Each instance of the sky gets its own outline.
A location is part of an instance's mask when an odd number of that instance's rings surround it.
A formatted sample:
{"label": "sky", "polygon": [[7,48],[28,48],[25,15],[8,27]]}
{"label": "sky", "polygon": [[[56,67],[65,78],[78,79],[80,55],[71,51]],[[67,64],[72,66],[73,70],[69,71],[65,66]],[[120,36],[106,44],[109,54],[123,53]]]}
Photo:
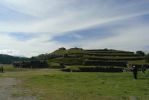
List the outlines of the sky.
{"label": "sky", "polygon": [[149,42],[148,44],[149,36],[149,0],[0,0],[0,54],[6,54],[18,56],[25,56],[27,57],[36,56],[43,53],[49,53],[61,47],[70,48],[74,47],[78,47],[86,49],[101,49],[105,48],[123,50],[136,51],[138,50],[149,51]]}

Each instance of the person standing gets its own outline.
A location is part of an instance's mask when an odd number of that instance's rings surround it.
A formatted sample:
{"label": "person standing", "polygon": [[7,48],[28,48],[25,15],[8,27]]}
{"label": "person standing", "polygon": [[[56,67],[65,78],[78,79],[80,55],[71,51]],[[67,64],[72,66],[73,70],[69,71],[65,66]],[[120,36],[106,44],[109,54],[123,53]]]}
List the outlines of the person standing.
{"label": "person standing", "polygon": [[135,79],[139,78],[137,77],[138,71],[137,66],[133,65],[132,68],[132,70],[134,78]]}

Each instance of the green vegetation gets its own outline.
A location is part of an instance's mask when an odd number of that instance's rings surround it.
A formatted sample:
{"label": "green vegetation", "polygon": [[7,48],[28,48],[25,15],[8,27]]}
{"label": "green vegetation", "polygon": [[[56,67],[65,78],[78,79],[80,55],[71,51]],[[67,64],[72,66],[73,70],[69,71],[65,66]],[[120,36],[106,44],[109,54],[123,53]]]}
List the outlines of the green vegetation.
{"label": "green vegetation", "polygon": [[148,64],[145,60],[138,60],[136,61],[129,61],[128,64],[138,64],[136,65]]}
{"label": "green vegetation", "polygon": [[82,65],[83,61],[83,59],[79,58],[65,58],[61,57],[59,58],[51,59],[47,60],[50,62],[63,63],[67,65]]}
{"label": "green vegetation", "polygon": [[52,54],[58,55],[62,55],[69,54],[67,55],[72,54],[76,54],[85,53],[85,51],[81,48],[71,48],[67,50],[64,48],[59,48],[59,49],[53,52]]}
{"label": "green vegetation", "polygon": [[[59,57],[52,59],[48,60],[52,62],[54,61],[70,65],[70,64],[73,65],[81,65],[85,63],[86,63],[87,60],[96,60],[92,62],[91,66],[96,64],[94,63],[97,62],[98,62],[99,65],[103,65],[101,64],[103,61],[108,63],[110,61],[119,63],[120,61],[124,62],[125,60],[125,62],[132,61],[144,60],[144,52],[140,51],[137,51],[136,54],[133,52],[117,50],[109,49],[105,49],[89,50],[84,50],[80,48],[73,48],[66,50],[65,48],[61,48],[57,50],[52,53],[53,54],[62,55],[61,59],[60,57]],[[114,66],[112,65],[108,64],[110,65],[108,66]],[[69,63],[72,62],[74,63]],[[107,66],[106,64],[105,66]],[[126,66],[126,63],[125,64]]]}
{"label": "green vegetation", "polygon": [[[65,66],[69,66],[78,65],[83,66],[81,65],[88,66],[108,66],[125,67],[127,68],[129,64],[137,64],[137,66],[142,66],[142,64],[147,64],[145,65],[149,66],[148,63],[138,63],[145,60],[145,55],[143,51],[137,51],[136,53],[128,51],[117,50],[109,49],[105,49],[89,50],[85,50],[81,48],[74,48],[66,49],[62,47],[57,50],[54,51],[54,52],[47,54],[42,54],[36,57],[32,57],[29,61],[18,62],[14,63],[14,66],[18,67],[27,68],[58,68],[60,69],[64,67]],[[146,58],[147,60],[147,57]]]}
{"label": "green vegetation", "polygon": [[[16,78],[22,81],[16,86],[21,86],[22,88],[26,88],[31,90],[29,94],[37,96],[41,100],[131,100],[131,98],[137,98],[137,100],[148,100],[149,96],[149,81],[148,83],[149,75],[149,71],[147,71],[145,75],[140,72],[138,74],[139,80],[134,80],[131,72],[123,72],[122,72],[124,68],[127,71],[127,65],[131,65],[135,64],[139,67],[145,64],[146,68],[149,68],[149,54],[145,55],[143,51],[137,51],[136,53],[127,51],[116,50],[108,49],[88,50],[84,50],[80,48],[73,48],[69,49],[61,48],[49,54],[42,54],[36,57],[33,57],[29,59],[23,58],[15,58],[11,57],[8,61],[9,63],[13,63],[14,66],[10,65],[2,65],[5,73],[0,73],[0,77],[11,77]],[[0,55],[0,61],[5,64],[5,61],[7,61],[7,58],[3,57],[2,61]],[[14,97],[20,94],[13,94]],[[110,73],[112,72],[118,72],[116,73]],[[107,72],[109,73],[102,73]]]}
{"label": "green vegetation", "polygon": [[[6,65],[3,65],[3,69],[4,73],[11,72],[16,72],[27,71],[34,70],[30,68],[17,68],[12,65],[8,64],[4,64]],[[37,69],[33,69],[35,70],[37,70]]]}
{"label": "green vegetation", "polygon": [[53,69],[61,68],[60,63],[53,62],[49,62],[48,64],[50,68],[55,68]]}
{"label": "green vegetation", "polygon": [[0,54],[0,63],[3,64],[10,64],[16,61],[21,61],[28,60],[28,58],[22,57],[17,57],[3,54]]}
{"label": "green vegetation", "polygon": [[71,72],[123,72],[123,68],[112,66],[67,66],[66,68],[62,69],[62,71]]}
{"label": "green vegetation", "polygon": [[21,84],[22,88],[26,88],[31,90],[31,95],[36,95],[39,99],[40,100],[131,100],[129,99],[135,97],[139,100],[148,100],[149,96],[149,82],[148,80],[149,76],[149,72],[148,70],[145,77],[140,71],[138,75],[139,79],[138,80],[134,80],[132,76],[132,73],[129,72],[125,73],[89,73],[72,73],[68,73],[55,70],[33,70],[31,71],[11,72],[2,74],[1,77],[14,77],[22,80]]}
{"label": "green vegetation", "polygon": [[136,55],[143,56],[145,56],[145,53],[142,51],[136,51]]}
{"label": "green vegetation", "polygon": [[4,65],[3,68],[5,73],[6,70],[6,72],[11,71],[17,71],[19,69],[17,69],[12,65]]}
{"label": "green vegetation", "polygon": [[145,57],[146,62],[149,63],[149,55],[148,53]]}

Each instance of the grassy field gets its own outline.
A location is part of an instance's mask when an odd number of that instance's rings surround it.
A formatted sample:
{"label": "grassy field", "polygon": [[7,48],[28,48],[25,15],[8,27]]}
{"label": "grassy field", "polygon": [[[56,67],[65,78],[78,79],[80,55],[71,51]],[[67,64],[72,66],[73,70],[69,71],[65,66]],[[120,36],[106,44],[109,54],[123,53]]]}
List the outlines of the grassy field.
{"label": "grassy field", "polygon": [[136,100],[149,100],[149,72],[148,70],[145,76],[140,72],[138,73],[139,78],[138,80],[134,80],[132,76],[132,73],[128,72],[122,73],[72,73],[62,72],[58,70],[51,70],[47,69],[43,70],[37,70],[39,69],[35,70],[19,71],[10,72],[6,72],[2,74],[0,74],[1,77],[13,77],[22,80],[21,84],[19,86],[23,87],[21,88],[26,88],[31,90],[30,92],[31,94],[36,96],[41,100],[134,100],[133,98],[137,98]]}

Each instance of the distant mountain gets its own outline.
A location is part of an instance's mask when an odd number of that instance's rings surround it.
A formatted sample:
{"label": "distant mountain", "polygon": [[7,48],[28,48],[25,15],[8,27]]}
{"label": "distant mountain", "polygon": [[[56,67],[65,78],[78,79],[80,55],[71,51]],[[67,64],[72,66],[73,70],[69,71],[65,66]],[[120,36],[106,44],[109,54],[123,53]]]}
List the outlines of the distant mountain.
{"label": "distant mountain", "polygon": [[22,57],[12,56],[4,54],[0,54],[0,63],[3,64],[10,64],[16,61],[22,61],[30,59],[28,58]]}

